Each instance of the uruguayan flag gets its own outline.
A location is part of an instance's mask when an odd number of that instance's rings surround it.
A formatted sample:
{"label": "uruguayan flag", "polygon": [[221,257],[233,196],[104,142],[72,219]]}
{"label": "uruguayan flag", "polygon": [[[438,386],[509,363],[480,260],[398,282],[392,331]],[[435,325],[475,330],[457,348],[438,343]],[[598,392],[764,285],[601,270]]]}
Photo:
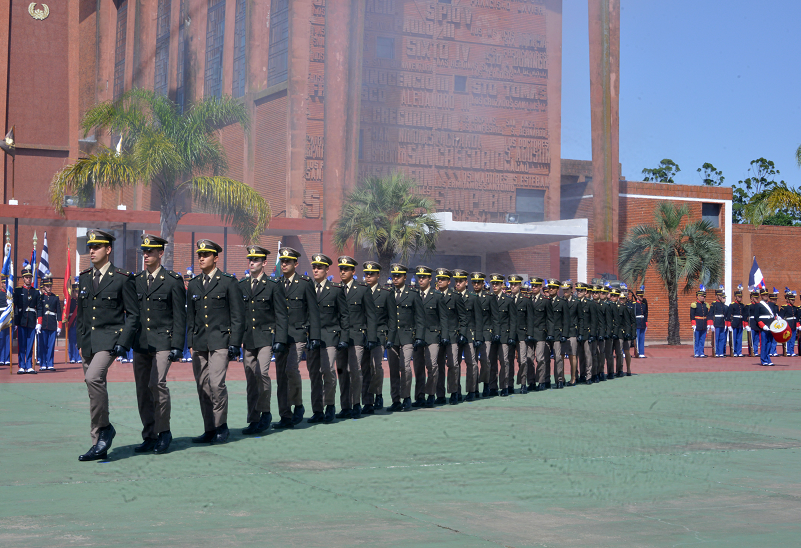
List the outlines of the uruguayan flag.
{"label": "uruguayan flag", "polygon": [[13,263],[11,260],[11,244],[6,244],[3,264],[2,273],[6,278],[6,288],[5,286],[7,306],[0,316],[0,329],[8,329],[13,320],[13,302],[14,280],[14,272]]}

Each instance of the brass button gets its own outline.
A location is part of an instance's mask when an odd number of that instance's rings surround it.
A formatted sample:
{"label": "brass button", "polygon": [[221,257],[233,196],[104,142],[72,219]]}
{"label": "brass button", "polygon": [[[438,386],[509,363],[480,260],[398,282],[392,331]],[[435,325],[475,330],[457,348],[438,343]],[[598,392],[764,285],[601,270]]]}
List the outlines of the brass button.
{"label": "brass button", "polygon": [[209,297],[205,296],[204,295],[204,299],[207,299]]}
{"label": "brass button", "polygon": [[93,325],[91,329],[94,330],[95,328]]}
{"label": "brass button", "polygon": [[148,311],[150,311],[149,307],[147,310]]}
{"label": "brass button", "polygon": [[150,330],[150,328],[147,328],[147,330]]}
{"label": "brass button", "polygon": [[205,327],[209,327],[208,324],[205,324]]}
{"label": "brass button", "polygon": [[97,318],[93,317],[91,318],[94,320]]}

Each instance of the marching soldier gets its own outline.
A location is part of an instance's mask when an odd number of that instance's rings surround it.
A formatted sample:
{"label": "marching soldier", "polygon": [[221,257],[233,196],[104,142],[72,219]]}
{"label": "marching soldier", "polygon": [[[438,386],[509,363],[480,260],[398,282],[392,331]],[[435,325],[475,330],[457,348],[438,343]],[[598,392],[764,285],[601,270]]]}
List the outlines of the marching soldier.
{"label": "marching soldier", "polygon": [[476,294],[467,291],[468,281],[468,272],[456,268],[453,273],[457,298],[462,298],[465,311],[465,318],[464,322],[466,327],[460,334],[458,338],[458,353],[456,358],[459,363],[464,359],[467,372],[466,379],[467,401],[473,401],[479,396],[478,387],[479,371],[475,352],[484,344],[484,333],[482,301]]}
{"label": "marching soldier", "polygon": [[485,288],[486,275],[482,272],[472,272],[471,279],[474,293],[479,302],[482,315],[483,335],[480,342],[476,348],[476,360],[480,365],[478,382],[485,384],[481,395],[486,398],[490,392],[490,360],[489,351],[493,342],[500,342],[498,319],[498,302]]}
{"label": "marching soldier", "polygon": [[32,267],[25,261],[21,274],[24,286],[15,288],[13,297],[14,307],[14,313],[13,320],[17,330],[19,367],[18,374],[36,374],[32,364],[37,316],[37,310],[40,293],[32,285],[33,276]]}
{"label": "marching soldier", "polygon": [[92,446],[87,452],[79,457],[79,461],[92,461],[106,458],[116,432],[109,420],[109,407],[106,381],[107,372],[115,357],[125,355],[133,343],[139,324],[139,308],[136,294],[134,274],[115,267],[109,260],[115,238],[111,234],[98,230],[89,230],[87,240],[87,245],[92,266],[80,273],[78,302],[77,333],[90,404],[90,414]]}
{"label": "marching soldier", "polygon": [[372,292],[367,284],[357,283],[354,279],[356,260],[349,256],[342,256],[337,259],[341,280],[347,303],[349,318],[349,330],[342,335],[348,344],[347,350],[342,352],[342,360],[337,361],[345,372],[338,368],[342,406],[349,402],[352,410],[352,418],[357,418],[361,415],[362,392],[362,366],[364,355],[369,356],[374,348],[379,347],[376,329],[376,311]]}
{"label": "marching soldier", "polygon": [[445,403],[446,377],[447,371],[447,390],[450,395],[450,405],[459,404],[463,397],[461,393],[461,363],[458,358],[459,352],[459,338],[466,329],[466,312],[464,303],[454,291],[450,291],[451,271],[440,267],[436,271],[437,289],[441,294],[440,298],[443,307],[446,330],[442,332],[438,357],[438,369],[439,373],[436,393],[438,402]]}
{"label": "marching soldier", "polygon": [[142,434],[143,442],[133,450],[137,453],[152,452],[159,454],[167,452],[172,439],[170,428],[171,400],[166,380],[171,363],[180,360],[185,342],[186,324],[186,294],[181,275],[162,267],[161,262],[168,240],[150,235],[143,235],[141,247],[145,269],[135,276],[135,284],[140,313],[140,327],[133,343],[133,366],[139,414],[143,427]]}
{"label": "marching soldier", "polygon": [[42,291],[39,297],[37,307],[37,319],[36,332],[39,336],[40,352],[40,371],[54,370],[54,354],[56,339],[62,330],[62,309],[61,300],[52,292],[53,280],[49,270],[42,278]]}
{"label": "marching soldier", "polygon": [[789,357],[797,356],[794,351],[796,335],[798,311],[794,304],[795,298],[795,292],[786,287],[784,296],[786,303],[780,308],[780,316],[787,322],[790,329],[790,338],[786,341],[785,346],[786,355]]}
{"label": "marching soldier", "polygon": [[640,358],[646,358],[644,351],[644,339],[648,324],[648,308],[647,301],[644,296],[645,285],[641,285],[635,294],[635,299],[633,300],[636,325],[636,355]]}
{"label": "marching soldier", "polygon": [[708,316],[711,320],[711,324],[714,330],[714,345],[715,357],[725,357],[726,335],[728,329],[729,323],[727,319],[728,315],[728,307],[725,303],[725,293],[724,286],[720,285],[715,291],[716,300],[709,308]]}
{"label": "marching soldier", "polygon": [[735,301],[729,305],[728,312],[729,329],[732,334],[732,355],[735,357],[742,357],[742,343],[743,329],[747,322],[748,315],[747,312],[747,306],[742,303],[742,285],[740,284],[734,293]]}
{"label": "marching soldier", "polygon": [[603,287],[597,284],[593,286],[592,297],[596,317],[595,352],[593,362],[593,382],[600,382],[604,377],[604,370],[606,338],[608,337],[605,310],[602,305],[601,295],[603,294]]}
{"label": "marching soldier", "polygon": [[379,344],[364,354],[361,365],[362,375],[362,394],[364,405],[363,414],[374,414],[375,410],[383,409],[383,398],[382,393],[384,376],[383,365],[383,353],[385,349],[388,354],[394,345],[397,335],[398,323],[395,298],[392,290],[379,287],[381,265],[373,261],[366,261],[362,266],[364,279],[371,292],[375,309],[375,315],[376,331]]}
{"label": "marching soldier", "polygon": [[275,424],[275,428],[292,428],[301,421],[305,412],[302,401],[302,386],[299,368],[299,362],[305,346],[309,353],[321,347],[320,316],[314,284],[309,277],[296,273],[297,260],[300,256],[300,252],[288,247],[284,247],[279,250],[279,257],[282,276],[278,282],[283,283],[288,309],[287,350],[276,357],[276,370],[277,396],[280,421]]}
{"label": "marching soldier", "polygon": [[[771,357],[778,357],[777,348],[777,341],[772,337],[768,338],[769,349],[769,353]],[[778,309],[778,290],[773,286],[773,291],[769,293],[769,302],[773,304],[777,311]]]}
{"label": "marching soldier", "polygon": [[611,294],[611,287],[607,284],[603,286],[601,293],[601,306],[606,319],[606,326],[607,330],[606,343],[604,348],[605,352],[606,372],[601,371],[601,380],[613,380],[615,371],[615,350],[620,346],[615,344],[616,339],[617,341],[616,310],[612,307],[613,302],[610,298]]}
{"label": "marching soldier", "polygon": [[288,315],[284,287],[276,278],[267,275],[264,269],[266,258],[270,251],[260,246],[252,245],[247,248],[250,274],[238,283],[243,297],[245,309],[243,343],[243,364],[246,378],[247,416],[248,426],[241,431],[245,435],[256,434],[269,431],[272,423],[271,404],[271,382],[269,371],[272,355],[278,356],[286,352]]}
{"label": "marching soldier", "polygon": [[536,363],[536,382],[540,384],[535,385],[535,372],[532,366],[532,375],[528,389],[531,391],[536,390],[542,391],[551,388],[550,375],[550,345],[554,340],[553,334],[552,305],[550,299],[545,295],[544,280],[540,278],[532,278],[532,285],[532,329],[531,333],[534,351],[532,364]]}
{"label": "marching soldier", "polygon": [[772,366],[774,365],[770,358],[770,350],[769,339],[773,339],[769,326],[778,315],[778,308],[774,303],[769,301],[770,294],[767,289],[763,287],[760,291],[761,302],[755,306],[755,315],[757,319],[757,326],[760,331],[760,358],[762,366]]}
{"label": "marching soldier", "polygon": [[490,283],[493,294],[491,298],[496,301],[498,331],[493,337],[490,349],[490,384],[489,397],[499,396],[499,384],[502,390],[505,389],[508,396],[508,383],[513,382],[510,370],[510,363],[514,358],[517,328],[516,321],[517,316],[516,309],[513,299],[504,292],[504,276],[493,272],[490,276]]}
{"label": "marching soldier", "polygon": [[[569,314],[567,300],[558,296],[558,290],[562,285],[560,281],[556,279],[552,279],[548,281],[548,289],[551,308],[550,324],[551,328],[550,332],[553,338],[551,344],[549,345],[554,357],[554,374],[555,388],[559,389],[564,388],[565,381],[564,370],[564,360],[565,346],[567,342],[567,337],[569,333]],[[550,374],[547,375],[546,384],[550,381]],[[551,360],[547,360],[549,364]]]}
{"label": "marching soldier", "polygon": [[578,308],[578,312],[579,326],[577,332],[577,337],[580,375],[579,376],[579,382],[584,381],[587,385],[592,384],[593,380],[593,364],[595,360],[595,351],[597,328],[597,310],[591,298],[586,295],[591,286],[580,281],[577,285],[579,301]]}
{"label": "marching soldier", "polygon": [[[521,387],[521,395],[529,392],[528,375],[533,372],[533,364],[535,348],[535,340],[533,334],[535,329],[534,320],[534,308],[532,299],[526,298],[522,293],[522,276],[514,274],[509,276],[509,281],[514,308],[516,331],[515,335],[518,360],[518,371],[517,380]],[[509,370],[508,385],[502,387],[501,396],[514,395],[514,352],[510,352],[508,370]],[[532,377],[531,382],[535,382]]]}
{"label": "marching soldier", "polygon": [[[574,296],[572,280],[568,280],[562,283],[563,296],[566,303],[566,317],[567,321],[566,342],[562,344],[563,350],[569,357],[569,361],[571,369],[571,386],[575,386],[578,376],[577,364],[578,346],[577,336],[578,334],[578,325],[579,301],[578,297]],[[576,287],[578,290],[578,283]]]}
{"label": "marching soldier", "polygon": [[79,278],[77,275],[71,285],[71,292],[69,306],[67,313],[67,326],[68,348],[68,355],[69,363],[78,363],[82,360],[78,349],[77,334],[77,313]]}
{"label": "marching soldier", "polygon": [[233,276],[218,269],[217,264],[222,247],[211,240],[203,239],[198,241],[196,251],[201,273],[190,281],[187,292],[187,318],[189,345],[192,350],[193,368],[204,425],[204,434],[191,439],[193,443],[223,443],[228,440],[229,432],[227,425],[228,395],[225,380],[229,362],[238,358],[244,330],[244,306],[242,293],[236,280]]}
{"label": "marching soldier", "polygon": [[625,284],[621,284],[621,295],[620,299],[624,313],[625,337],[622,343],[626,366],[626,376],[631,376],[631,371],[632,349],[636,352],[636,320],[634,307],[635,295],[633,290],[629,290]]}
{"label": "marching soldier", "polygon": [[620,288],[611,288],[609,294],[607,305],[612,314],[612,332],[611,330],[613,361],[614,367],[609,370],[609,362],[607,362],[607,379],[612,380],[613,378],[622,376],[623,362],[624,360],[623,349],[625,342],[626,313],[619,300],[620,296]]}
{"label": "marching soldier", "polygon": [[[340,393],[341,412],[335,415],[335,407],[338,361],[343,360],[347,362],[347,352],[348,346],[347,335],[350,326],[348,306],[343,286],[339,283],[330,282],[327,278],[329,268],[333,261],[326,255],[320,253],[312,256],[312,269],[313,281],[320,321],[321,344],[307,352],[307,366],[311,384],[312,416],[308,420],[311,424],[320,422],[329,423],[335,418],[360,418],[360,409],[351,408],[350,394]],[[344,351],[345,356],[338,356],[339,351]]]}
{"label": "marching soldier", "polygon": [[708,325],[708,306],[705,302],[706,291],[702,283],[696,293],[697,298],[696,302],[692,303],[690,313],[691,324],[693,328],[694,342],[694,357],[699,358],[705,358],[704,347]]}
{"label": "marching soldier", "polygon": [[[416,331],[417,335],[414,346],[414,374],[415,378],[414,389],[415,398],[418,402],[427,395],[426,407],[430,408],[445,403],[445,398],[434,400],[440,375],[446,374],[440,367],[439,356],[440,343],[448,332],[448,323],[442,298],[442,294],[431,286],[431,276],[433,272],[428,266],[420,265],[415,268],[420,299],[421,312],[419,318],[420,329]],[[400,290],[406,279],[406,268],[401,265],[394,265],[392,269],[392,280],[395,285],[395,298],[398,304],[398,340],[403,338],[401,316],[408,317],[406,324],[411,326],[412,320],[418,321],[418,317],[408,302],[409,297]],[[404,274],[396,278],[396,270]],[[392,369],[390,361],[390,373]]]}

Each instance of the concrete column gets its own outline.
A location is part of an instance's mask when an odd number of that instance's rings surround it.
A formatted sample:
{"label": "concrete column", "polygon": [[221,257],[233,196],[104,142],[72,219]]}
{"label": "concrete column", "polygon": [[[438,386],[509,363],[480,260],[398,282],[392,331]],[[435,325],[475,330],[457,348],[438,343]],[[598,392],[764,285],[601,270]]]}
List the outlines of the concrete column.
{"label": "concrete column", "polygon": [[344,182],[345,192],[352,190],[358,182],[358,161],[359,139],[361,125],[360,120],[360,100],[361,96],[364,31],[366,4],[366,0],[351,0],[351,6],[349,50],[349,92],[347,98],[346,150],[345,157],[345,177]]}
{"label": "concrete column", "polygon": [[619,68],[620,46],[620,0],[588,0],[589,10],[590,75],[591,81],[591,122],[594,208],[593,216],[594,254],[594,270],[587,274],[591,278],[604,273],[617,273],[617,262],[619,238],[618,231],[619,157]]}
{"label": "concrete column", "polygon": [[307,120],[309,55],[309,39],[311,28],[312,3],[305,0],[290,0],[289,17],[289,43],[288,84],[287,93],[289,106],[288,111],[288,125],[289,129],[286,210],[286,217],[300,217],[303,205],[305,185],[305,152]]}

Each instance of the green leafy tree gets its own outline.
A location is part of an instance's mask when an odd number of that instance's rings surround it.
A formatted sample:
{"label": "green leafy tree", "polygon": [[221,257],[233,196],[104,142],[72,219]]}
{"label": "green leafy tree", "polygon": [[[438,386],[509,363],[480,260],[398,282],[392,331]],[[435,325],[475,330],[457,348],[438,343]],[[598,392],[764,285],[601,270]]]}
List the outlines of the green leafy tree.
{"label": "green leafy tree", "polygon": [[733,221],[737,223],[746,223],[758,226],[763,225],[791,226],[801,221],[801,212],[778,206],[780,202],[776,200],[769,201],[768,197],[779,187],[787,188],[785,181],[776,181],[776,177],[781,172],[775,168],[774,162],[763,158],[759,158],[750,162],[749,177],[733,186]]}
{"label": "green leafy tree", "polygon": [[680,166],[670,159],[663,159],[660,163],[658,167],[651,169],[646,168],[641,171],[644,176],[644,181],[649,182],[675,183],[674,177],[681,171]]}
{"label": "green leafy tree", "polygon": [[701,168],[698,168],[697,171],[702,180],[703,184],[707,186],[721,186],[725,179],[721,171],[716,169],[715,166],[708,162],[703,164]]}
{"label": "green leafy tree", "polygon": [[429,255],[435,251],[441,223],[432,216],[435,210],[434,200],[417,193],[416,181],[401,173],[395,173],[386,177],[367,177],[345,198],[340,215],[334,226],[334,244],[341,252],[350,241],[357,249],[363,245],[386,268],[398,254],[405,263],[412,254]]}
{"label": "green leafy tree", "polygon": [[[160,204],[161,236],[172,244],[178,221],[190,210],[192,201],[204,211],[218,214],[224,222],[229,222],[248,244],[256,241],[269,221],[271,214],[269,203],[251,187],[225,176],[227,165],[225,152],[219,140],[219,129],[231,124],[239,124],[244,128],[248,128],[249,120],[246,108],[239,102],[227,97],[205,99],[193,105],[182,114],[174,103],[165,96],[147,90],[133,89],[116,101],[99,103],[87,112],[81,124],[85,136],[94,130],[111,134],[115,141],[121,136],[121,143],[117,151],[101,145],[98,151],[67,166],[56,174],[50,185],[50,200],[57,210],[63,213],[64,196],[71,194],[87,198],[94,188],[117,189],[125,186],[150,185],[156,190]],[[165,248],[164,263],[167,268],[173,267],[173,244]]]}
{"label": "green leafy tree", "polygon": [[801,145],[800,144],[798,148],[795,153],[796,157],[797,164],[800,168],[801,166]]}
{"label": "green leafy tree", "polygon": [[627,234],[620,246],[618,264],[621,279],[630,280],[635,287],[644,278],[648,269],[653,268],[664,283],[668,296],[668,345],[680,345],[680,328],[678,304],[679,285],[684,282],[683,293],[690,293],[699,283],[716,284],[724,273],[723,248],[718,234],[709,222],[702,220],[689,222],[689,209],[686,204],[679,207],[670,202],[660,202],[654,210],[654,224],[643,224],[633,227]]}

